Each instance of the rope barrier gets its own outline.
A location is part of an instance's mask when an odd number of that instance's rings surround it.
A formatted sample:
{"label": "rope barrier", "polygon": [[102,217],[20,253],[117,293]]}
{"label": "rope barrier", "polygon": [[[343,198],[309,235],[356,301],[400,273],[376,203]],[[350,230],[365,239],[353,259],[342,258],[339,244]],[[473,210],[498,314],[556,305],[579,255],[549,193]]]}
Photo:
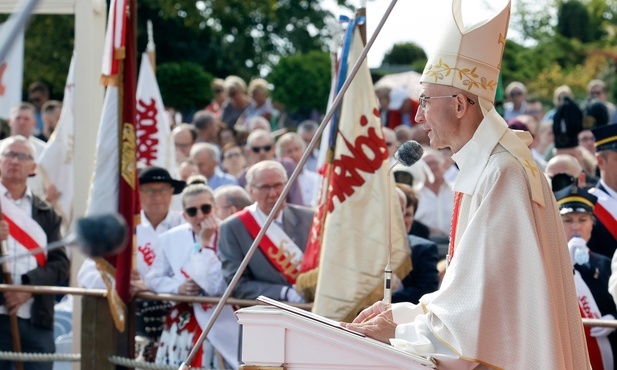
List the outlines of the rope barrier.
{"label": "rope barrier", "polygon": [[20,352],[22,353],[0,351],[0,359],[8,361],[33,362],[49,362],[53,361],[58,362],[77,362],[81,360],[81,354],[73,354],[51,353],[28,353]]}
{"label": "rope barrier", "polygon": [[[123,366],[128,368],[132,368],[146,370],[177,370],[179,366],[165,365],[160,365],[152,363],[148,363],[117,356],[111,356],[107,359],[111,364],[119,366]],[[191,370],[206,370],[208,369],[191,367]]]}

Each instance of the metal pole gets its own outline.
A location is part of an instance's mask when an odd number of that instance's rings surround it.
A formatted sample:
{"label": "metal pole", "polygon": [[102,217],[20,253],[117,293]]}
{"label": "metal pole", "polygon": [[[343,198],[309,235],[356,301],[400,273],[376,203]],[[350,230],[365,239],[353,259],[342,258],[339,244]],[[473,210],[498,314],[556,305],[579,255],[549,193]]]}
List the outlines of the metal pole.
{"label": "metal pole", "polygon": [[180,365],[179,370],[184,370],[189,369],[190,364],[199,350],[220,313],[256,250],[275,216],[279,211],[290,190],[292,185],[296,180],[308,158],[317,144],[319,138],[333,116],[355,76],[364,62],[371,47],[397,2],[397,0],[392,0],[389,6],[380,21],[375,31],[367,43],[334,100],[330,109],[325,116],[287,183],[257,236],[247,253],[216,307],[206,326],[189,354],[187,360]]}
{"label": "metal pole", "polygon": [[0,62],[4,61],[16,38],[19,31],[23,29],[33,10],[39,1],[40,0],[24,0],[19,4],[23,4],[23,6],[18,6],[19,10],[12,14],[5,23],[0,32]]}

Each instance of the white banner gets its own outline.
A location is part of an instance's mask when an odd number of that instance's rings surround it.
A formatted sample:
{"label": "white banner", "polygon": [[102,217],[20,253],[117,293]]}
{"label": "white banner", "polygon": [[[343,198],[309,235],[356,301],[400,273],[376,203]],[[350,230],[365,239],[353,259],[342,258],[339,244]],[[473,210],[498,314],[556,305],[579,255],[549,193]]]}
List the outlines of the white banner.
{"label": "white banner", "polygon": [[148,56],[145,52],[142,57],[136,93],[137,115],[137,161],[148,166],[156,166],[164,168],[169,172],[172,177],[178,179],[179,175],[176,164],[174,143],[171,137],[171,132],[169,123],[156,78]]}
{"label": "white banner", "polygon": [[[0,62],[0,119],[9,119],[10,109],[22,101],[23,66],[24,58],[24,32],[22,30],[9,51],[6,60]],[[0,25],[1,28],[5,25]]]}
{"label": "white banner", "polygon": [[[383,292],[378,290],[384,285],[384,270],[387,260],[388,234],[392,234],[392,271],[411,265],[410,250],[405,233],[400,207],[393,180],[388,183],[388,172],[389,164],[387,147],[383,135],[373,86],[367,65],[365,60],[342,101],[338,132],[326,207],[327,214],[322,236],[322,243],[316,292],[313,312],[340,321],[353,312],[372,293],[377,292],[383,299]],[[363,47],[360,36],[356,29],[347,63],[352,67],[358,59]],[[388,225],[388,202],[391,202],[391,223]]]}
{"label": "white banner", "polygon": [[48,142],[45,148],[38,158],[39,167],[47,183],[55,186],[60,195],[58,201],[55,205],[55,209],[62,215],[64,225],[71,225],[73,214],[73,208],[72,203],[74,195],[74,133],[75,129],[74,114],[74,69],[75,57],[73,56],[70,65],[64,92],[64,96],[62,109],[59,121]]}
{"label": "white banner", "polygon": [[114,86],[109,86],[106,91],[97,138],[95,164],[95,168],[91,184],[86,215],[106,213],[114,213],[118,211],[119,188],[119,160],[118,117],[118,88]]}

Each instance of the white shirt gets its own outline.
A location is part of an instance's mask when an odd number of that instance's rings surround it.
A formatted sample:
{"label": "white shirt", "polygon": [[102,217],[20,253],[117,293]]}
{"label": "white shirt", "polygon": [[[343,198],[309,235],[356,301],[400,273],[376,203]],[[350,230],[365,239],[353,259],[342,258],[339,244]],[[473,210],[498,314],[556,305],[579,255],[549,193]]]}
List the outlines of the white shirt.
{"label": "white shirt", "polygon": [[318,192],[319,192],[321,176],[314,172],[310,171],[305,168],[298,176],[298,181],[300,185],[301,193],[304,206],[315,207],[317,203]]}
{"label": "white shirt", "polygon": [[414,218],[421,222],[430,228],[436,229],[449,236],[451,219],[454,201],[454,192],[450,183],[444,182],[439,189],[438,195],[424,185],[418,192],[418,207]]}
{"label": "white shirt", "polygon": [[[37,261],[33,256],[26,258],[22,258],[16,261],[9,262],[9,266],[14,285],[22,285],[22,275],[38,267]],[[32,191],[27,187],[23,196],[17,200],[13,199],[7,189],[0,182],[0,194],[4,197],[12,202],[23,212],[30,217],[32,217]],[[19,244],[10,235],[6,242],[7,246],[8,255],[13,255],[24,252],[25,248]],[[33,297],[22,305],[17,312],[17,316],[24,319],[29,319],[31,316],[31,308],[33,301]],[[0,307],[0,314],[9,314],[4,305]]]}

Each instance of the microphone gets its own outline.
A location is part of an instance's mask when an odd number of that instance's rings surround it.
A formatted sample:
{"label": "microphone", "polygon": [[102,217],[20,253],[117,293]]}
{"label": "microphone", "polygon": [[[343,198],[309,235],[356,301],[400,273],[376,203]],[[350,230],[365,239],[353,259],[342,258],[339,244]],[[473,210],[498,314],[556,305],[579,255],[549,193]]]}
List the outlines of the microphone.
{"label": "microphone", "polygon": [[87,256],[92,258],[115,255],[121,252],[124,248],[128,239],[128,227],[124,219],[118,214],[101,214],[99,215],[79,218],[76,222],[75,232],[65,238],[31,251],[0,258],[0,264],[5,262],[17,260],[26,257],[57,249],[64,246],[77,245],[82,252]]}
{"label": "microphone", "polygon": [[[423,148],[417,141],[411,140],[402,144],[394,154],[395,162],[390,168],[388,172],[388,188],[391,188],[391,170],[399,163],[400,163],[408,167],[416,163],[423,156]],[[383,302],[390,304],[392,296],[391,285],[392,274],[391,263],[392,241],[391,221],[392,201],[392,197],[388,196],[387,224],[389,225],[388,232],[388,239],[387,260],[384,272],[384,295]]]}

